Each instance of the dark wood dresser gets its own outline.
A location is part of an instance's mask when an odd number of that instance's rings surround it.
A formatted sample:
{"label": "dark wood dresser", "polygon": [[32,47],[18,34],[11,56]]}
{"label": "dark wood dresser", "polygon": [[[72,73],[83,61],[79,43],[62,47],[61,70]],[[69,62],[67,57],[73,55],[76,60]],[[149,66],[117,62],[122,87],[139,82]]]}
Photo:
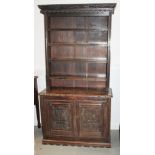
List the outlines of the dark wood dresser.
{"label": "dark wood dresser", "polygon": [[102,147],[111,147],[110,136],[110,124],[112,91],[109,87],[110,71],[110,48],[111,26],[111,20],[116,4],[111,3],[109,4],[89,4],[67,5],[38,5],[44,15],[45,29],[46,77],[46,89],[40,93],[41,114],[42,122],[43,138],[42,143],[47,144],[87,146]]}

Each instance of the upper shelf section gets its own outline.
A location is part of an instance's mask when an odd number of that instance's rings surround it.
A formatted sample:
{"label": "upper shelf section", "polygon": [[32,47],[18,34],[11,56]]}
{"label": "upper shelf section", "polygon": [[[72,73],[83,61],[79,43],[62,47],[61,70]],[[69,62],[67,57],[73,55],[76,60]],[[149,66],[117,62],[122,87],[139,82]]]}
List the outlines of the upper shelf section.
{"label": "upper shelf section", "polygon": [[82,31],[54,31],[49,34],[49,38],[48,39],[49,43],[66,43],[64,42],[71,43],[97,43],[95,42],[105,43],[107,42],[108,34],[106,31],[88,31],[90,32]]}
{"label": "upper shelf section", "polygon": [[113,13],[114,13],[114,9],[116,5],[116,3],[102,3],[98,4],[73,4],[53,5],[41,5],[37,6],[41,9],[41,13],[46,14],[50,14],[50,16],[108,16]]}
{"label": "upper shelf section", "polygon": [[61,30],[100,30],[104,31],[108,30],[108,17],[97,17],[99,18],[93,17],[64,17],[66,18],[62,17],[50,17],[48,25],[49,25],[48,27],[51,31],[52,29],[56,30],[60,29]]}

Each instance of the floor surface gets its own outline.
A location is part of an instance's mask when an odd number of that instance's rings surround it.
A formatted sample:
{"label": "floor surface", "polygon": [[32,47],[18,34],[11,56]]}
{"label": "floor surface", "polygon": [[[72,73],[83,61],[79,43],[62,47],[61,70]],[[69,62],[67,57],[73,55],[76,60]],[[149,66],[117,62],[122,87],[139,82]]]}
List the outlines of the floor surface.
{"label": "floor surface", "polygon": [[48,145],[42,145],[41,141],[42,139],[42,130],[37,128],[38,127],[34,127],[35,143],[35,155],[119,155],[120,153],[119,133],[118,130],[112,130],[111,132],[111,136],[112,148],[102,148],[84,147],[70,146],[66,146]]}

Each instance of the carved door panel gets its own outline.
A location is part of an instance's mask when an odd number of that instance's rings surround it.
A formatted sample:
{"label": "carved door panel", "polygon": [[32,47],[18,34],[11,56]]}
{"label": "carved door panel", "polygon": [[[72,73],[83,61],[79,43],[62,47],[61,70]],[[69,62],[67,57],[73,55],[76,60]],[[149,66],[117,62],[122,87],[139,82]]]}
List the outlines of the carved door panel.
{"label": "carved door panel", "polygon": [[78,115],[78,119],[77,123],[78,127],[79,137],[88,138],[86,137],[93,138],[104,138],[104,103],[98,102],[89,103],[79,102],[78,105],[77,111]]}
{"label": "carved door panel", "polygon": [[74,134],[74,126],[73,122],[74,118],[73,119],[74,108],[74,104],[72,102],[54,101],[50,100],[46,100],[47,108],[48,113],[47,116],[47,121],[49,133],[49,137],[55,137],[60,136],[67,137],[71,136],[71,138]]}

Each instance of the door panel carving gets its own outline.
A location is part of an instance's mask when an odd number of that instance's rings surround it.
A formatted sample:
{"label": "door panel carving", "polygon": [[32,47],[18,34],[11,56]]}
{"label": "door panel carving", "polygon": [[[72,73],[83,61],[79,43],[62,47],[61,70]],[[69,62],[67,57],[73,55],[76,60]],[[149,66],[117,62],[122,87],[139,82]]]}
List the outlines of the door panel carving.
{"label": "door panel carving", "polygon": [[74,126],[73,119],[74,121],[73,115],[74,107],[72,102],[57,101],[51,100],[46,100],[45,102],[48,110],[47,117],[46,119],[48,124],[48,131],[50,131],[50,137],[62,136],[66,137],[67,136],[73,136],[74,134]]}
{"label": "door panel carving", "polygon": [[80,107],[80,124],[81,130],[86,131],[101,131],[101,127],[102,123],[100,117],[101,119],[101,108],[99,107],[88,107],[84,106],[86,107]]}
{"label": "door panel carving", "polygon": [[103,116],[104,111],[103,104],[101,103],[94,104],[90,103],[79,103],[78,106],[79,117],[78,121],[79,131],[79,136],[82,137],[101,137],[103,136],[104,126],[103,127],[104,114]]}
{"label": "door panel carving", "polygon": [[70,106],[63,104],[65,105],[59,105],[57,106],[53,105],[52,108],[52,129],[67,130],[71,130],[71,113],[70,115],[71,110]]}

